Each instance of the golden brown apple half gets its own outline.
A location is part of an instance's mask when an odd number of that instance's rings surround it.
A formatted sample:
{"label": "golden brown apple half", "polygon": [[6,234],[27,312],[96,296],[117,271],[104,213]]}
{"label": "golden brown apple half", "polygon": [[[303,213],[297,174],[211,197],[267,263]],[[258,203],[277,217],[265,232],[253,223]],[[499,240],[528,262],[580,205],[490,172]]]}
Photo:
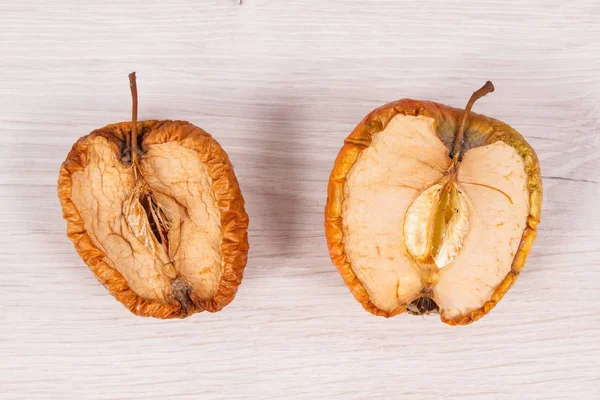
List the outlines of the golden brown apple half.
{"label": "golden brown apple half", "polygon": [[76,142],[61,167],[58,184],[58,193],[67,225],[67,233],[79,254],[107,290],[134,314],[162,318],[182,318],[203,310],[215,312],[231,302],[241,282],[247,259],[248,246],[247,233],[248,220],[238,182],[226,153],[208,133],[190,123],[182,121],[137,121],[137,93],[134,73],[130,77],[134,102],[133,121],[114,124],[94,131]]}
{"label": "golden brown apple half", "polygon": [[349,135],[336,160],[329,180],[325,219],[326,236],[331,258],[355,298],[371,313],[388,317],[407,311],[418,315],[438,312],[444,322],[453,325],[471,323],[488,313],[506,293],[521,272],[535,236],[540,217],[542,190],[538,159],[534,151],[519,133],[503,122],[469,112],[475,100],[493,90],[493,85],[489,82],[472,96],[465,111],[430,102],[405,99],[391,103],[373,111]]}

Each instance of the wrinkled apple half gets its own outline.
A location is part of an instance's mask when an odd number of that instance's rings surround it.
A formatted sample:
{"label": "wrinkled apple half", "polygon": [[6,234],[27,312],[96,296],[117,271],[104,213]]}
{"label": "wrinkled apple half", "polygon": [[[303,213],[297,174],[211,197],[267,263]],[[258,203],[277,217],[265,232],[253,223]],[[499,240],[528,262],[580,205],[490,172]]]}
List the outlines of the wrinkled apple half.
{"label": "wrinkled apple half", "polygon": [[244,210],[244,201],[231,165],[225,152],[209,134],[187,122],[179,121],[137,121],[137,91],[134,95],[134,121],[110,125],[81,138],[73,147],[60,171],[58,190],[65,218],[68,222],[68,235],[79,253],[98,278],[114,296],[135,314],[163,318],[184,317],[203,310],[218,311],[232,300],[241,281],[248,250],[247,234],[248,218]]}
{"label": "wrinkled apple half", "polygon": [[418,315],[439,312],[443,321],[452,324],[467,324],[488,313],[508,290],[522,269],[535,235],[541,209],[541,183],[537,158],[534,151],[516,131],[501,122],[476,114],[469,114],[472,101],[465,112],[430,102],[403,100],[387,105],[369,114],[347,139],[337,159],[330,179],[326,212],[326,232],[331,257],[352,292],[367,310],[377,315],[390,316],[407,311]]}

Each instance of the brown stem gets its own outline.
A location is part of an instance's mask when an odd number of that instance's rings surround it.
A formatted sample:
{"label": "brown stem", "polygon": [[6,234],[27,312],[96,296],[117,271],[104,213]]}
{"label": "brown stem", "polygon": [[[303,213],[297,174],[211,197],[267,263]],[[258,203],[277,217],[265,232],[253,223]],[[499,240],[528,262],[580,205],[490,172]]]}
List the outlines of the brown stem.
{"label": "brown stem", "polygon": [[131,137],[130,141],[131,147],[132,163],[135,167],[137,164],[137,125],[138,103],[137,89],[135,72],[129,73],[129,78],[132,97],[132,120]]}
{"label": "brown stem", "polygon": [[468,102],[465,108],[461,122],[458,130],[456,136],[453,150],[451,156],[454,160],[453,164],[456,164],[461,156],[462,150],[462,145],[465,127],[472,107],[475,101],[489,93],[494,92],[494,87],[491,81],[487,81],[482,87],[473,93]]}

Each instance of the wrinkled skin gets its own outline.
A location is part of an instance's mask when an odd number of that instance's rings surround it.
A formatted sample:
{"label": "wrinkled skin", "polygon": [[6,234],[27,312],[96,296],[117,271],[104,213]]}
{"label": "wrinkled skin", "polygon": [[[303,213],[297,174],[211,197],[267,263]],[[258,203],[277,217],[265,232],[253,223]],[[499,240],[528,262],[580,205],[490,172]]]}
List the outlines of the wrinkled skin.
{"label": "wrinkled skin", "polygon": [[247,234],[248,219],[239,187],[226,153],[210,135],[189,123],[181,121],[144,121],[138,123],[139,163],[133,166],[126,139],[131,133],[131,123],[114,124],[95,131],[79,140],[74,146],[61,167],[58,186],[58,192],[67,226],[67,233],[79,254],[109,292],[135,314],[160,318],[182,318],[201,311],[219,311],[233,299],[241,281],[247,258],[248,247]]}
{"label": "wrinkled skin", "polygon": [[[439,312],[443,321],[451,325],[471,323],[488,313],[505,294],[521,272],[535,236],[540,216],[542,189],[537,156],[521,135],[504,123],[475,113],[470,114],[463,141],[462,156],[455,170],[450,155],[463,111],[434,103],[406,99],[385,105],[369,114],[348,137],[335,162],[329,182],[325,219],[326,235],[331,258],[356,299],[371,313],[387,317],[406,312],[417,314]],[[395,132],[380,137],[387,129]]]}

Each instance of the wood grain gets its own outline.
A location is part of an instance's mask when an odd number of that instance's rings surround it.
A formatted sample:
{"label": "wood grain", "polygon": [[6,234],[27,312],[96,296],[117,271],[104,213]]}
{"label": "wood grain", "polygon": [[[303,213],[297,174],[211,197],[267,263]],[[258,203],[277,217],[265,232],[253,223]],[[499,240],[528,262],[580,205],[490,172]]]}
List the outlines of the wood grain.
{"label": "wood grain", "polygon": [[[212,399],[231,398],[242,399],[600,399],[600,318],[597,286],[600,279],[600,74],[600,4],[596,1],[443,1],[419,2],[338,0],[234,1],[19,1],[0,0],[0,292],[0,399]],[[417,318],[404,315],[387,320],[369,315],[355,302],[328,259],[322,226],[328,174],[344,138],[370,109],[402,97],[428,99],[459,107],[488,78],[498,90],[477,103],[474,110],[503,120],[524,134],[540,156],[545,192],[539,236],[520,280],[496,309],[476,324],[456,329],[442,324],[437,317]],[[127,73],[137,70],[141,119],[164,118],[189,120],[215,135],[233,160],[250,216],[250,260],[237,299],[220,314],[203,313],[183,321],[161,321],[134,317],[101,287],[76,254],[66,236],[56,192],[58,168],[75,140],[93,129],[129,118],[130,103]]]}

